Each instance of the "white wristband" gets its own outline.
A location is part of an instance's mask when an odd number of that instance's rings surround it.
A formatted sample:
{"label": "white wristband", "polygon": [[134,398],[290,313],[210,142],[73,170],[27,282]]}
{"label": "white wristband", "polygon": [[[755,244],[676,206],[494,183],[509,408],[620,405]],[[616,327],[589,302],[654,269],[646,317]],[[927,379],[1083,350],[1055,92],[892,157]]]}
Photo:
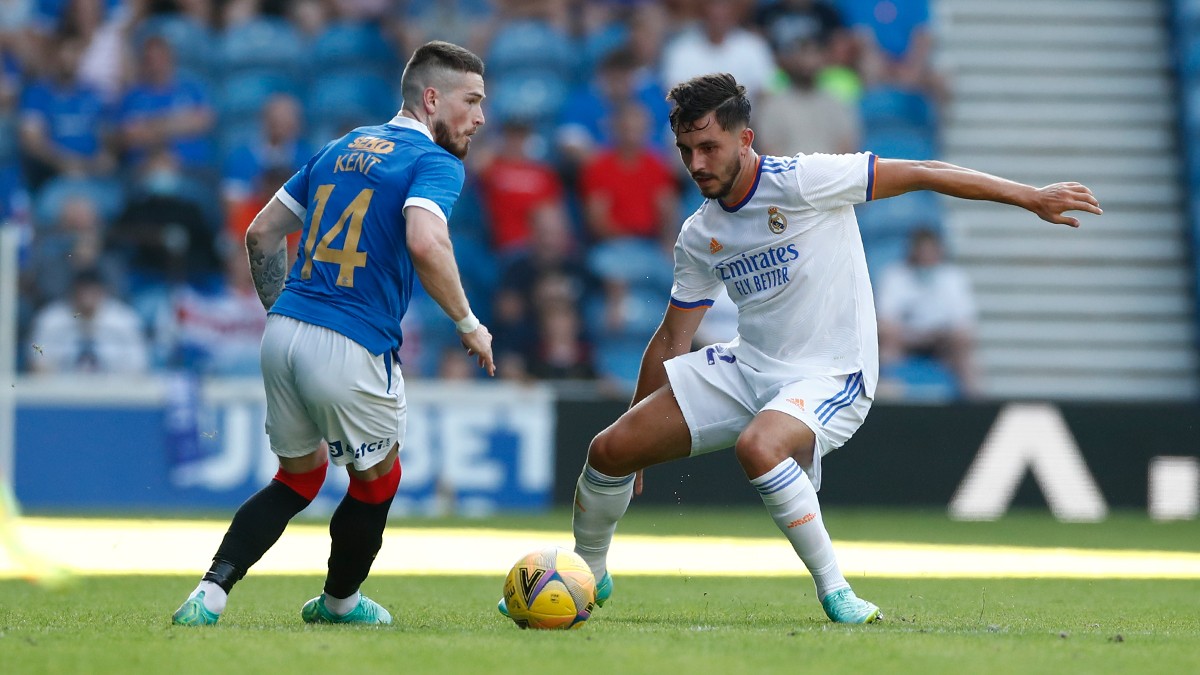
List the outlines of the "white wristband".
{"label": "white wristband", "polygon": [[478,318],[469,309],[467,316],[455,322],[457,332],[461,334],[466,334],[475,331],[481,324]]}

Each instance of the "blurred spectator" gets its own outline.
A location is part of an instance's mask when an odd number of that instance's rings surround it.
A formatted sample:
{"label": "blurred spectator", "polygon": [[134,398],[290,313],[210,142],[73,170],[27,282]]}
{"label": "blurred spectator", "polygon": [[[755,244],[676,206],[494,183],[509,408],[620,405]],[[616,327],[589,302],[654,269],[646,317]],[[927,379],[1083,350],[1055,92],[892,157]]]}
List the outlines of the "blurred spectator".
{"label": "blurred spectator", "polygon": [[642,239],[670,251],[677,228],[678,193],[673,173],[664,160],[647,145],[646,133],[651,123],[644,108],[631,101],[618,106],[612,118],[614,148],[602,152],[584,166],[580,180],[580,186],[588,232],[592,240],[600,242],[627,237]]}
{"label": "blurred spectator", "polygon": [[123,282],[123,271],[116,257],[105,252],[105,229],[96,204],[84,196],[79,195],[68,198],[61,208],[58,220],[51,227],[41,229],[34,234],[28,269],[32,289],[38,304],[65,299],[75,276],[86,270],[100,274],[109,290],[121,289]]}
{"label": "blurred spectator", "polygon": [[756,145],[760,152],[770,155],[793,155],[797,153],[851,153],[859,150],[861,139],[861,122],[858,109],[850,107],[832,95],[818,88],[817,77],[827,62],[827,51],[815,35],[777,44],[777,60],[789,80],[787,88],[764,97],[755,112]]}
{"label": "blurred spectator", "polygon": [[106,104],[116,103],[125,84],[125,74],[128,68],[127,31],[132,14],[127,8],[117,4],[112,5],[106,0],[67,0],[62,9],[58,29],[60,35],[79,40],[82,46],[77,72],[80,81],[99,92]]}
{"label": "blurred spectator", "polygon": [[165,344],[170,363],[198,372],[220,375],[249,375],[259,373],[259,349],[266,320],[266,315],[253,284],[244,250],[231,248],[224,258],[224,282],[214,291],[206,293],[187,285],[178,287],[171,299],[169,317],[159,331],[159,340]]}
{"label": "blurred spectator", "polygon": [[121,134],[131,165],[140,162],[146,150],[161,147],[169,148],[180,160],[184,168],[195,170],[210,168],[213,160],[209,133],[214,125],[215,115],[207,93],[200,82],[177,77],[173,50],[164,37],[152,36],[143,43],[138,65],[140,76],[123,97],[119,114]]}
{"label": "blurred spectator", "polygon": [[491,326],[496,339],[497,353],[512,352],[526,359],[535,347],[538,337],[538,313],[544,309],[543,300],[553,299],[581,308],[590,304],[597,289],[597,282],[590,274],[578,254],[569,224],[560,209],[545,205],[532,214],[531,236],[527,247],[515,253],[503,270],[498,288],[493,300],[493,319]]}
{"label": "blurred spectator", "polygon": [[945,261],[941,240],[934,230],[923,228],[913,232],[907,260],[885,269],[878,287],[877,300],[881,371],[886,378],[890,369],[911,357],[932,359],[944,365],[956,376],[962,395],[976,397],[980,391],[973,357],[976,310],[969,280],[963,270]]}
{"label": "blurred spectator", "polygon": [[[825,63],[817,77],[817,86],[848,104],[856,103],[861,93],[862,86],[858,71],[861,52],[852,32],[846,27],[842,15],[833,4],[824,0],[777,0],[761,6],[755,21],[777,54],[784,48],[809,39],[816,39],[825,53]],[[786,87],[786,81],[782,81],[776,87]]]}
{"label": "blurred spectator", "polygon": [[461,345],[445,345],[439,353],[438,364],[435,378],[446,381],[468,381],[475,378],[475,369],[470,359],[464,355]]}
{"label": "blurred spectator", "polygon": [[130,307],[110,296],[101,275],[92,269],[77,274],[73,280],[69,299],[53,302],[35,315],[28,361],[31,370],[39,373],[90,372],[117,373],[141,373],[146,371],[149,363],[147,345],[138,316]]}
{"label": "blurred spectator", "polygon": [[653,79],[651,72],[639,68],[634,54],[626,50],[616,50],[607,55],[600,64],[596,77],[586,85],[576,90],[566,103],[556,135],[559,147],[568,158],[577,163],[583,163],[600,148],[612,147],[614,143],[614,114],[617,108],[631,101],[643,108],[648,119],[644,125],[642,143],[664,152],[667,147],[667,118],[669,111],[664,92]]}
{"label": "blurred spectator", "polygon": [[529,372],[536,378],[545,380],[594,379],[596,374],[592,361],[591,348],[582,338],[582,323],[577,306],[568,302],[556,302],[540,308],[537,346],[529,361]]}
{"label": "blurred spectator", "polygon": [[189,195],[189,186],[175,157],[164,149],[148,155],[140,168],[134,193],[109,234],[109,246],[127,257],[127,265],[131,275],[131,292],[135,295],[161,285],[188,283],[207,287],[222,265],[216,251],[215,233],[207,224],[204,212],[194,195]]}
{"label": "blurred spectator", "polygon": [[814,38],[827,46],[840,39],[847,38],[842,17],[835,6],[824,0],[776,0],[760,4],[756,15],[755,21],[771,44],[778,46]]}
{"label": "blurred spectator", "polygon": [[735,0],[706,0],[702,5],[702,18],[700,24],[687,30],[672,40],[666,47],[663,54],[663,81],[668,88],[699,75],[715,72],[730,72],[745,89],[753,100],[767,88],[776,66],[767,43],[762,37],[740,27],[744,12],[743,5]]}
{"label": "blurred spectator", "polygon": [[480,185],[485,207],[491,224],[491,241],[496,251],[501,254],[511,253],[529,242],[531,214],[540,207],[547,206],[563,209],[563,187],[557,174],[551,166],[532,157],[528,150],[532,136],[530,123],[515,118],[504,123],[498,148],[493,152],[479,158]]}
{"label": "blurred spectator", "polygon": [[328,27],[331,17],[332,4],[326,0],[294,0],[289,9],[289,20],[300,32],[305,38],[311,41],[319,37]]}
{"label": "blurred spectator", "polygon": [[76,72],[82,46],[78,39],[63,36],[51,48],[51,76],[26,87],[20,107],[20,142],[26,179],[31,189],[36,190],[49,179],[60,174],[95,175],[108,173],[116,165],[105,144],[104,134],[106,119],[103,101],[98,93],[78,80]]}
{"label": "blurred spectator", "polygon": [[261,127],[255,138],[234,148],[228,155],[225,162],[221,192],[227,218],[228,231],[233,241],[240,242],[250,221],[284,182],[313,156],[315,149],[304,139],[300,102],[289,94],[277,94],[270,97],[263,106],[261,114]]}
{"label": "blurred spectator", "polygon": [[861,71],[868,87],[883,86],[909,91],[922,92],[936,99],[944,98],[944,83],[934,69],[932,60],[933,38],[929,23],[929,0],[860,0],[844,5],[848,23],[854,28],[862,50]]}

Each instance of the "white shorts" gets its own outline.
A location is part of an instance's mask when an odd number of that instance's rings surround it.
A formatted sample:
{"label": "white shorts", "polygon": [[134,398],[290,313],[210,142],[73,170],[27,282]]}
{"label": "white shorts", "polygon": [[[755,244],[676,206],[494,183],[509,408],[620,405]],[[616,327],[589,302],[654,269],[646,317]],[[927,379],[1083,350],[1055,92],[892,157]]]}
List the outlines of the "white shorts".
{"label": "white shorts", "polygon": [[313,452],[323,437],[328,443],[331,462],[340,466],[351,464],[360,471],[381,462],[395,443],[403,448],[406,423],[406,404],[403,381],[398,363],[388,354],[376,356],[354,341],[335,331],[272,313],[268,318],[261,345],[261,363],[267,402],[266,428],[272,451],[280,457],[300,457]]}
{"label": "white shorts", "polygon": [[804,468],[815,488],[819,490],[821,483],[821,458],[847,441],[863,423],[872,403],[866,394],[862,373],[789,380],[778,375],[759,372],[741,363],[728,350],[728,345],[722,342],[666,361],[665,366],[673,391],[690,431],[692,442],[692,456],[732,447],[741,433],[760,411],[773,410],[792,416],[810,428],[816,437],[813,466]]}

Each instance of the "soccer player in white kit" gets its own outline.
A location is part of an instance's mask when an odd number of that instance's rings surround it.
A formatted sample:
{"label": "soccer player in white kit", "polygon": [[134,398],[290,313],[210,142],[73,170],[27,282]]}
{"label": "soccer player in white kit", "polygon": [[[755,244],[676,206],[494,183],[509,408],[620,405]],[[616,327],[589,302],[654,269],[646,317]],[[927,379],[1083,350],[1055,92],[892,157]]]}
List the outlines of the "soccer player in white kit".
{"label": "soccer player in white kit", "polygon": [[[675,247],[674,283],[669,306],[644,355],[631,409],[593,439],[577,486],[573,523],[576,550],[590,565],[598,581],[597,601],[603,605],[613,590],[605,559],[616,525],[641,485],[641,470],[655,464],[730,447],[773,518],[812,575],[824,611],[833,622],[870,623],[882,617],[879,607],[855,595],[839,568],[817,499],[823,456],[845,443],[863,422],[875,393],[878,365],[877,330],[869,278],[853,204],[924,189],[962,198],[987,200],[1020,206],[1049,222],[1078,227],[1078,220],[1062,215],[1068,210],[1102,213],[1090,190],[1074,182],[1036,188],[941,162],[879,159],[874,154],[761,156],[753,149],[754,132],[749,128],[750,102],[731,74],[711,74],[679,84],[667,96],[675,104],[670,119],[682,161],[707,200],[683,225]],[[723,286],[738,308],[738,337],[691,352],[692,336]]]}

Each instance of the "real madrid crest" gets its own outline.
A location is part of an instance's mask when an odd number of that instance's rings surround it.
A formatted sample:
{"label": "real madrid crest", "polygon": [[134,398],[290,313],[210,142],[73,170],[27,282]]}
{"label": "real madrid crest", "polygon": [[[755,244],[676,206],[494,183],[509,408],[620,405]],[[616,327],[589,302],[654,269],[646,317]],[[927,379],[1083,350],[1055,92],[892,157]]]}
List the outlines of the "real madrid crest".
{"label": "real madrid crest", "polygon": [[767,211],[768,215],[768,226],[772,233],[777,234],[782,234],[785,230],[787,226],[787,221],[785,216],[780,212],[778,207],[774,206],[770,206]]}

